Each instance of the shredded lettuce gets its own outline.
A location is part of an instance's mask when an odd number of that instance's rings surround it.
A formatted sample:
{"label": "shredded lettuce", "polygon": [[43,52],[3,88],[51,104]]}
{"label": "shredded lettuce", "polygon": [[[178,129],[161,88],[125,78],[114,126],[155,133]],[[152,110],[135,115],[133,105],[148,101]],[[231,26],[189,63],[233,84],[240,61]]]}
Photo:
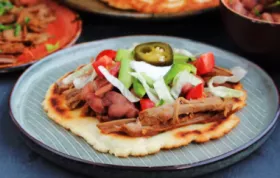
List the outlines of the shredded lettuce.
{"label": "shredded lettuce", "polygon": [[131,102],[137,102],[141,100],[138,98],[129,91],[130,90],[126,88],[122,82],[108,72],[108,70],[102,66],[97,67],[107,80],[109,82],[114,86],[119,89],[119,90],[122,94],[124,96]]}
{"label": "shredded lettuce", "polygon": [[80,89],[84,87],[87,83],[94,80],[94,79],[97,75],[95,71],[94,71],[89,75],[87,75],[76,78],[73,80],[73,85],[74,83],[75,88]]}
{"label": "shredded lettuce", "polygon": [[148,76],[153,80],[155,81],[156,80],[163,76],[170,70],[171,66],[163,66],[165,67],[159,66],[155,66],[145,62],[141,61],[131,61],[130,64],[131,68],[136,71],[134,72],[140,73],[144,73]]}
{"label": "shredded lettuce", "polygon": [[186,70],[184,70],[176,75],[173,81],[172,87],[171,89],[171,93],[174,98],[178,98],[181,92],[184,85],[188,83],[189,83],[194,86],[198,85],[198,84],[202,83],[201,79],[197,78],[197,77]]}
{"label": "shredded lettuce", "polygon": [[141,82],[144,88],[145,89],[148,96],[150,100],[151,100],[155,103],[158,103],[159,101],[159,100],[154,89],[150,87],[147,83],[145,79],[140,73],[136,72],[131,72],[130,74]]}
{"label": "shredded lettuce", "polygon": [[173,81],[177,74],[185,70],[192,73],[196,74],[196,68],[191,64],[185,63],[187,64],[174,64],[172,65],[170,70],[164,75],[164,79],[167,85],[168,85]]}
{"label": "shredded lettuce", "polygon": [[208,83],[208,90],[215,95],[224,98],[240,97],[244,94],[242,91],[229,88],[222,86],[214,87],[213,85],[214,83],[218,84],[222,84],[226,82],[230,82],[235,83],[240,81],[247,73],[248,72],[244,69],[240,67],[235,67],[231,69],[233,76],[216,76],[210,79]]}
{"label": "shredded lettuce", "polygon": [[194,61],[195,59],[195,55],[193,55],[190,51],[183,49],[173,48],[174,55],[175,54],[179,54],[183,55],[188,56],[191,61]]}
{"label": "shredded lettuce", "polygon": [[174,100],[171,95],[169,91],[169,89],[165,83],[164,79],[162,76],[161,78],[157,80],[154,84],[154,88],[159,98],[160,99],[164,100],[165,103],[173,103],[174,101]]}
{"label": "shredded lettuce", "polygon": [[149,86],[152,87],[153,87],[154,81],[153,79],[149,77],[146,73],[142,72],[143,73],[140,73],[144,78]]}
{"label": "shredded lettuce", "polygon": [[91,71],[95,72],[91,64],[88,64],[84,66],[80,69],[69,75],[65,78],[62,81],[62,83],[66,85],[72,83],[74,80],[75,79],[80,77],[86,74],[91,72]]}

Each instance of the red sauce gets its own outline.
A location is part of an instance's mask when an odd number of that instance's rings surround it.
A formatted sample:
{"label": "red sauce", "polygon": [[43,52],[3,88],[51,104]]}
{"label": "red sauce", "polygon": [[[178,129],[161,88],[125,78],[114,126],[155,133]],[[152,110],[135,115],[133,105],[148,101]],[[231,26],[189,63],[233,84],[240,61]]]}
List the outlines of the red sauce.
{"label": "red sauce", "polygon": [[18,62],[13,65],[18,65],[26,63],[33,61],[38,60],[50,54],[47,50],[46,48],[46,44],[53,44],[53,45],[59,42],[59,49],[63,48],[69,45],[77,36],[81,29],[81,21],[77,19],[77,14],[76,14],[67,8],[60,5],[50,0],[41,0],[41,2],[46,3],[51,9],[55,11],[56,16],[56,20],[50,24],[49,23],[47,30],[45,31],[51,35],[51,37],[47,41],[36,46],[31,48],[26,48],[24,52],[19,56],[17,61]]}

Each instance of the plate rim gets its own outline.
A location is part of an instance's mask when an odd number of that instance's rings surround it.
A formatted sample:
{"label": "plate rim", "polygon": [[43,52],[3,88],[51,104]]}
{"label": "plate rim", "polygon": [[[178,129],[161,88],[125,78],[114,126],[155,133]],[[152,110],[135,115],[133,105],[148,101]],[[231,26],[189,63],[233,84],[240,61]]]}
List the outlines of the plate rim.
{"label": "plate rim", "polygon": [[[219,9],[219,5],[214,7],[211,7],[203,9],[178,13],[160,14],[151,13],[131,12],[128,10],[123,10],[124,13],[121,12],[119,13],[114,12],[110,13],[106,12],[101,12],[96,10],[85,8],[80,5],[77,3],[69,2],[66,0],[61,0],[62,2],[63,3],[68,5],[69,7],[77,9],[81,11],[87,12],[109,17],[118,18],[132,19],[145,20],[149,19],[150,20],[164,20],[181,18],[195,16],[209,12],[214,11]],[[109,6],[107,7],[110,8],[115,9]],[[96,0],[94,1],[98,1],[100,0]],[[98,3],[102,3],[104,2],[100,2]],[[118,10],[122,11],[121,9]]]}
{"label": "plate rim", "polygon": [[19,123],[15,118],[13,114],[11,102],[15,89],[24,76],[28,72],[34,68],[41,63],[48,59],[45,58],[49,57],[51,60],[51,57],[63,52],[68,49],[63,49],[48,56],[44,58],[33,65],[22,73],[15,83],[10,94],[9,101],[9,114],[13,122],[20,131],[26,136],[37,144],[45,149],[65,158],[93,166],[97,166],[106,168],[121,169],[133,170],[142,171],[156,171],[179,170],[188,169],[196,167],[202,166],[216,162],[224,159],[242,151],[248,148],[256,142],[264,137],[273,127],[277,123],[280,112],[280,97],[278,88],[271,76],[263,69],[259,65],[252,62],[238,55],[231,52],[215,46],[205,43],[185,38],[178,37],[174,36],[156,35],[150,35],[143,34],[139,35],[134,35],[120,36],[108,38],[101,39],[77,44],[69,48],[73,48],[81,46],[85,44],[92,43],[99,43],[103,41],[114,39],[119,39],[133,37],[155,37],[172,38],[174,39],[193,42],[215,48],[224,52],[228,54],[240,57],[241,60],[243,60],[257,68],[258,68],[266,75],[271,79],[273,86],[276,90],[277,96],[277,102],[278,104],[276,112],[273,119],[265,129],[257,136],[246,143],[232,150],[220,155],[208,159],[193,163],[189,164],[185,164],[168,166],[130,166],[118,165],[102,163],[98,163],[91,161],[84,160],[80,158],[75,157],[56,150],[45,144],[37,139],[26,131]]}
{"label": "plate rim", "polygon": [[[30,66],[42,60],[48,56],[52,55],[53,53],[50,54],[44,57],[37,60],[36,60],[26,63],[17,66],[13,66],[4,68],[0,68],[0,74],[3,73],[10,73],[16,71],[21,70]],[[75,22],[78,23],[78,29],[77,31],[71,40],[61,48],[57,51],[60,51],[66,48],[73,46],[77,41],[81,35],[83,26],[83,21],[79,19]],[[79,14],[71,9],[70,10],[76,15],[78,15]]]}

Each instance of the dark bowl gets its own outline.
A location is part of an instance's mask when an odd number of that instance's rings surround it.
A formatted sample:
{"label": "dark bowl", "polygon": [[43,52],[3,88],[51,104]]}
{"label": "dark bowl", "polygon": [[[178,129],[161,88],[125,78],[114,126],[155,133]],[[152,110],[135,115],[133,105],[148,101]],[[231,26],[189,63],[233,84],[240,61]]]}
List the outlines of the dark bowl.
{"label": "dark bowl", "polygon": [[226,4],[226,0],[221,0],[220,4],[221,14],[227,31],[235,43],[244,51],[251,54],[259,54],[273,56],[280,56],[280,23],[271,23],[253,19],[239,14],[235,12]]}

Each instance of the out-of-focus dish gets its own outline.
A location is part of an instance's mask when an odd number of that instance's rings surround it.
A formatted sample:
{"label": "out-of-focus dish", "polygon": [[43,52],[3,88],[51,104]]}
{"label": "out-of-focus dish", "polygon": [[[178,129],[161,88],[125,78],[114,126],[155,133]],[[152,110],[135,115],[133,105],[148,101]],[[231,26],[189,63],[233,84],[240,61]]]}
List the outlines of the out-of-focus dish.
{"label": "out-of-focus dish", "polygon": [[6,71],[10,68],[15,68],[32,63],[39,59],[71,44],[76,40],[80,33],[81,29],[81,23],[76,14],[64,7],[50,0],[29,0],[25,1],[19,0],[14,0],[12,1],[6,0],[0,2],[0,70]]}
{"label": "out-of-focus dish", "polygon": [[274,10],[279,7],[280,7],[280,1],[278,0],[229,0],[225,0],[224,2],[233,10],[237,13],[248,17],[256,20],[260,20],[272,23],[280,23],[280,11]]}
{"label": "out-of-focus dish", "polygon": [[118,17],[138,19],[153,19],[155,20],[185,17],[203,13],[207,11],[217,9],[219,2],[218,0],[192,0],[188,1],[182,0],[177,0],[173,1],[169,0],[153,0],[149,1],[139,0],[131,0],[133,1],[127,0],[78,0],[80,1],[72,0],[60,0],[63,2],[74,8],[91,12],[103,15],[114,17]]}
{"label": "out-of-focus dish", "polygon": [[[253,7],[251,11],[244,5],[238,0],[221,0],[221,5],[220,5],[222,17],[227,31],[235,43],[244,51],[251,54],[261,54],[267,57],[265,58],[274,57],[280,57],[279,49],[280,33],[279,10],[278,12],[274,9],[278,7],[271,8],[273,9],[272,13],[266,13],[269,11],[263,11],[264,13],[255,9],[261,5],[259,4]],[[280,1],[271,1],[271,3],[278,4],[276,3]],[[232,5],[231,2],[236,2]]]}
{"label": "out-of-focus dish", "polygon": [[131,10],[143,13],[163,14],[166,13],[182,13],[182,12],[199,10],[216,7],[219,5],[219,0],[147,0],[100,0],[106,3],[110,6],[118,9],[127,10]]}

